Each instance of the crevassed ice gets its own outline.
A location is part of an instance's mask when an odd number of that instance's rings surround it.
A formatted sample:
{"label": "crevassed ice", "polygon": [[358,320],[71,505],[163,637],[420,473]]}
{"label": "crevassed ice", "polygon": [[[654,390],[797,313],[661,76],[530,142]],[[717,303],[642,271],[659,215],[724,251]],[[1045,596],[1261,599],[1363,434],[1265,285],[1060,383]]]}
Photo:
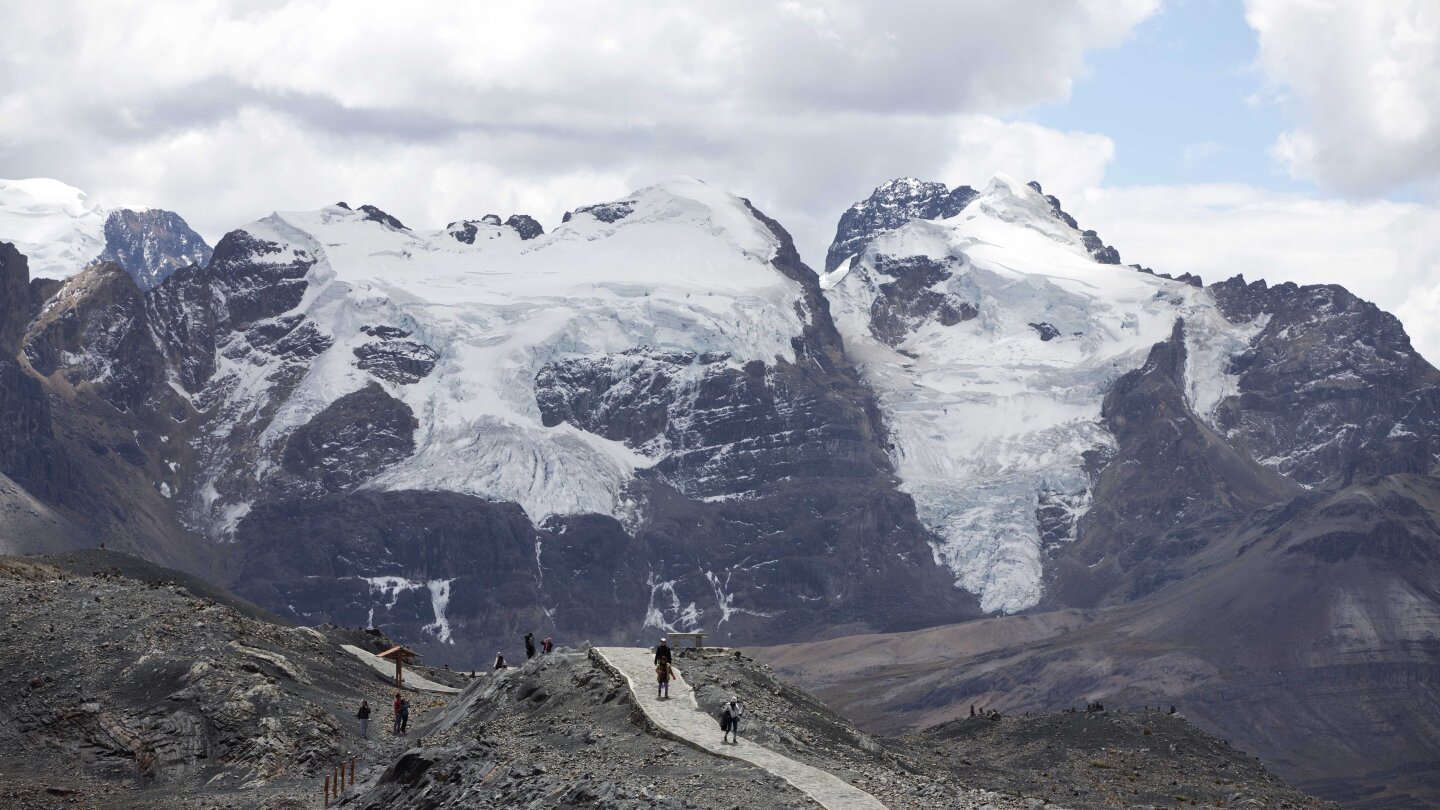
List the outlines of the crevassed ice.
{"label": "crevassed ice", "polygon": [[[1153,345],[1169,338],[1176,318],[1187,319],[1193,377],[1211,381],[1247,336],[1231,333],[1206,291],[1132,270],[1093,262],[1078,233],[1051,215],[1048,203],[1030,188],[1000,176],[959,215],[945,221],[916,221],[882,236],[823,280],[848,350],[878,394],[890,431],[901,488],[914,496],[920,518],[937,536],[934,558],[955,573],[957,585],[978,595],[984,611],[1014,612],[1037,604],[1043,593],[1043,551],[1035,513],[1042,493],[1059,493],[1075,504],[1087,503],[1083,453],[1114,444],[1100,417],[1104,396],[1119,376],[1142,365]],[[976,305],[979,316],[956,325],[922,324],[896,350],[877,339],[870,329],[871,307],[888,278],[875,270],[877,256],[923,256],[946,265],[953,276],[932,288]],[[1212,412],[1227,389],[1223,381],[1188,385],[1198,411]],[[1041,342],[1035,323],[1054,325],[1061,336]]]}
{"label": "crevassed ice", "polygon": [[[554,360],[616,353],[636,348],[728,353],[737,366],[751,360],[793,359],[792,339],[805,327],[794,306],[802,290],[770,265],[778,247],[776,238],[736,197],[683,177],[630,195],[634,212],[611,224],[582,213],[540,238],[524,241],[508,227],[481,224],[474,244],[462,244],[443,231],[402,231],[365,219],[362,213],[335,207],[300,213],[279,213],[247,228],[252,234],[315,258],[304,299],[298,308],[335,339],[332,348],[314,360],[304,380],[279,408],[260,441],[274,452],[292,431],[340,396],[363,387],[371,378],[355,367],[353,349],[373,339],[360,332],[363,325],[397,326],[441,354],[433,373],[414,385],[381,384],[412,407],[419,423],[416,454],[366,483],[367,488],[448,490],[519,503],[537,522],[548,515],[595,512],[623,517],[632,511],[624,493],[636,470],[656,461],[621,444],[565,425],[545,428],[535,400],[534,380],[541,367]],[[244,379],[232,398],[263,402],[266,375],[257,371]]]}

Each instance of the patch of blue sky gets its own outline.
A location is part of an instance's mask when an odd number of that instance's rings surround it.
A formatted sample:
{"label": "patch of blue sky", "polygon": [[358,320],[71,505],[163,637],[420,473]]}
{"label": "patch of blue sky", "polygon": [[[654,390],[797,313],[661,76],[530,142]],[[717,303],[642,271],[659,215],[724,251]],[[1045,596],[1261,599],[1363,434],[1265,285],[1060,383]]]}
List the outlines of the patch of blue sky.
{"label": "patch of blue sky", "polygon": [[1053,128],[1101,133],[1115,141],[1115,156],[1107,171],[1106,185],[1240,183],[1276,190],[1314,192],[1313,183],[1292,178],[1270,155],[1270,147],[1287,125],[1284,108],[1254,64],[1258,46],[1255,32],[1247,25],[1240,0],[1170,0],[1120,47],[1089,54],[1090,74],[1076,82],[1070,100],[1033,109],[1026,118]]}

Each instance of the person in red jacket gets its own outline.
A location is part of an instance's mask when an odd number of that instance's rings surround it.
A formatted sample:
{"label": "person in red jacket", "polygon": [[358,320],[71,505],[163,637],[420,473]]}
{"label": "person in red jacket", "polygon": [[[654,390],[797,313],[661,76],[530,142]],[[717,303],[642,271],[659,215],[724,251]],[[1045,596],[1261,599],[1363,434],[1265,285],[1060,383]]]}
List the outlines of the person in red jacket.
{"label": "person in red jacket", "polygon": [[393,724],[392,733],[398,735],[401,730],[401,716],[402,698],[400,692],[396,691],[393,703]]}

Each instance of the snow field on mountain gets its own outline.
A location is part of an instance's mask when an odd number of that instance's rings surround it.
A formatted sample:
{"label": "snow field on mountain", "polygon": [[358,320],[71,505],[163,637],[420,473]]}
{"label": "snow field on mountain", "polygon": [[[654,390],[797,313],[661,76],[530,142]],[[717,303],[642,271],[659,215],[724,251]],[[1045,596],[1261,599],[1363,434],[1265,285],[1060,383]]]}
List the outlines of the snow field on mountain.
{"label": "snow field on mountain", "polygon": [[[1153,345],[1169,338],[1175,319],[1185,317],[1197,351],[1187,375],[1202,381],[1190,386],[1192,396],[1211,411],[1226,391],[1222,366],[1247,337],[1231,333],[1205,291],[1122,267],[1097,264],[1086,251],[1079,233],[1053,216],[1045,199],[1024,185],[999,176],[956,217],[939,221],[916,220],[876,238],[864,252],[821,279],[848,350],[880,397],[903,490],[914,496],[921,520],[941,537],[934,555],[955,574],[958,586],[978,595],[985,611],[1014,612],[1037,604],[1043,593],[1043,550],[1035,512],[1042,496],[1057,496],[1072,506],[1072,521],[1079,518],[1088,499],[1083,453],[1114,444],[1100,417],[1105,394],[1122,373],[1141,366]],[[979,309],[976,318],[950,326],[928,319],[895,349],[878,339],[871,329],[872,306],[890,278],[876,271],[876,256],[923,256],[944,264],[952,276],[930,288],[965,300]],[[1050,324],[1060,335],[1044,342],[1033,324]]]}
{"label": "snow field on mountain", "polygon": [[54,179],[33,178],[22,180],[0,180],[0,242],[11,242],[28,258],[30,277],[66,278],[79,272],[102,252],[105,246],[104,225],[108,212],[88,201],[84,192]]}
{"label": "snow field on mountain", "polygon": [[384,384],[388,391],[410,405],[420,423],[415,454],[365,485],[372,488],[448,490],[519,503],[537,522],[548,515],[593,512],[624,516],[624,489],[638,468],[650,466],[656,459],[569,425],[543,427],[535,396],[535,376],[546,363],[559,359],[613,354],[636,348],[728,353],[736,366],[752,360],[794,359],[791,341],[804,327],[794,307],[802,290],[769,265],[778,243],[737,198],[690,179],[677,179],[635,193],[632,214],[610,224],[582,212],[548,234],[525,242],[510,227],[481,225],[473,244],[460,243],[445,231],[409,232],[367,220],[363,213],[334,206],[313,212],[279,214],[246,229],[262,239],[282,241],[317,258],[300,310],[336,340],[277,414],[262,439],[274,446],[338,397],[363,387],[371,378],[355,366],[354,348],[372,341],[362,326],[396,326],[441,354],[433,372],[413,385]]}

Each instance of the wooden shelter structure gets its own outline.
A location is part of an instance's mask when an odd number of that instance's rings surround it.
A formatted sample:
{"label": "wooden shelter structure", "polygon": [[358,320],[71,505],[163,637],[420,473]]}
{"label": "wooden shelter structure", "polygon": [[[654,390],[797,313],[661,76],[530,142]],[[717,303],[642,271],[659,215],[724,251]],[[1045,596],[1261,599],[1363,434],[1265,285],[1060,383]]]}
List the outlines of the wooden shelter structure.
{"label": "wooden shelter structure", "polygon": [[395,672],[394,685],[398,688],[403,687],[403,669],[406,664],[413,664],[415,659],[421,657],[419,653],[401,645],[397,645],[381,653],[377,657],[395,662]]}

